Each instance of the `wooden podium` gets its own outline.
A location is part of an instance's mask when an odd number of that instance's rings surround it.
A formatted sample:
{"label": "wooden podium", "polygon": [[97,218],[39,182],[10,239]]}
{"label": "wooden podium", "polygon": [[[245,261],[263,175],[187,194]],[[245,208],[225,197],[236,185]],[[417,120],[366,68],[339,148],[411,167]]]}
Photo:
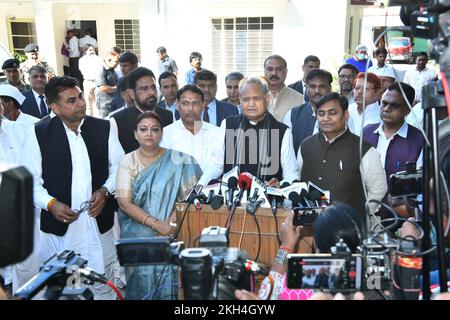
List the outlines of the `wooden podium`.
{"label": "wooden podium", "polygon": [[[226,206],[223,206],[217,210],[213,210],[209,205],[203,205],[199,211],[191,204],[187,213],[178,237],[178,240],[185,242],[185,248],[198,247],[200,234],[202,229],[211,226],[217,226],[224,227],[228,216],[228,210]],[[239,243],[243,229],[243,233],[241,249],[246,251],[248,259],[254,260],[258,251],[259,241],[258,231],[254,219],[255,218],[246,212],[245,207],[238,207],[235,212],[229,236],[229,247],[239,247]],[[272,265],[279,245],[277,238],[277,233],[275,219],[270,208],[259,208],[256,212],[256,218],[259,224],[261,235],[261,247],[258,261]],[[305,227],[302,231],[302,237],[297,252],[306,253],[314,253],[311,227]],[[177,224],[179,225],[187,206],[186,203],[176,203]],[[291,211],[284,209],[278,209],[277,213],[278,227],[280,228],[286,216]]]}

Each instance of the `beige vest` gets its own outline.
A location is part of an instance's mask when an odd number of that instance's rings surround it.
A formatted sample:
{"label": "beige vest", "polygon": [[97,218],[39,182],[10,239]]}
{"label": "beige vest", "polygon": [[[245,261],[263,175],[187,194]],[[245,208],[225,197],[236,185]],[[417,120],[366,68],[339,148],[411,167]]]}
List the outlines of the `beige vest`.
{"label": "beige vest", "polygon": [[283,122],[285,116],[288,111],[294,107],[302,105],[304,101],[303,95],[296,91],[288,87],[284,87],[278,94],[276,99],[269,90],[270,101],[268,107],[268,111],[274,116],[277,121]]}

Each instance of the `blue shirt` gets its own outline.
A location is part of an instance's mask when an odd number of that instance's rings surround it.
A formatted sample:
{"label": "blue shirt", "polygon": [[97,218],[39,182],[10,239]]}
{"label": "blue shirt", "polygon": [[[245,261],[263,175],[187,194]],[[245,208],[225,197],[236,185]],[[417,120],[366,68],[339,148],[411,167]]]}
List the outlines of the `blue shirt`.
{"label": "blue shirt", "polygon": [[[208,104],[208,113],[210,121],[209,123],[214,124],[212,125],[220,126],[220,122],[218,125],[217,122],[217,112],[216,99],[213,100],[213,101]],[[204,110],[202,113],[202,120],[203,118],[203,112],[205,112]]]}
{"label": "blue shirt", "polygon": [[193,68],[191,69],[190,70],[186,72],[185,77],[185,84],[189,84],[193,85],[195,84],[194,81],[195,75],[196,73],[194,69]]}
{"label": "blue shirt", "polygon": [[[344,62],[354,65],[359,71],[360,72],[365,72],[366,70],[367,59],[366,59],[359,61],[353,57],[348,59]],[[367,68],[369,68],[372,66],[372,62],[370,59]]]}
{"label": "blue shirt", "polygon": [[167,105],[167,101],[164,101],[164,107],[172,112],[175,117],[175,113],[177,109],[176,107],[177,105],[176,99],[175,102],[170,106]]}

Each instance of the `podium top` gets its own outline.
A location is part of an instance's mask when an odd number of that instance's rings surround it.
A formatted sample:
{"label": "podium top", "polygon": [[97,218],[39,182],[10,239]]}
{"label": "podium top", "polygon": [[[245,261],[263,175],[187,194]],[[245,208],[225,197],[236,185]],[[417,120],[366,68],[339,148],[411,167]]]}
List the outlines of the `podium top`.
{"label": "podium top", "polygon": [[[206,214],[211,213],[227,214],[228,210],[227,206],[223,205],[217,210],[212,209],[211,205],[202,204],[201,212]],[[256,216],[268,216],[273,217],[273,214],[271,208],[259,208],[256,212]],[[277,218],[283,218],[287,216],[292,210],[291,209],[277,208]],[[184,212],[188,204],[186,203],[175,203],[176,211],[180,211]],[[246,208],[242,206],[236,207],[236,214],[242,214],[246,212]],[[193,205],[189,208],[191,212],[196,211],[195,207]]]}

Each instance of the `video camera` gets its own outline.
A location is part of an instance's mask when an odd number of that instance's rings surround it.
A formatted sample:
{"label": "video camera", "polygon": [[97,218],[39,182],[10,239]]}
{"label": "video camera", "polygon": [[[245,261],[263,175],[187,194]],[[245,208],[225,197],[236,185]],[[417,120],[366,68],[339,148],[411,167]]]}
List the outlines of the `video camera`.
{"label": "video camera", "polygon": [[233,300],[235,289],[250,289],[250,272],[269,274],[267,270],[255,263],[246,259],[246,252],[236,248],[228,248],[228,240],[225,228],[217,227],[208,227],[203,230],[199,241],[200,247],[184,249],[184,242],[174,242],[168,237],[125,239],[118,240],[116,244],[119,262],[123,266],[137,266],[159,264],[173,264],[181,267],[181,280],[184,291],[184,298],[188,300]]}
{"label": "video camera", "polygon": [[66,250],[49,258],[40,269],[40,272],[31,279],[18,290],[15,294],[15,298],[29,300],[36,296],[40,291],[47,287],[44,297],[47,300],[93,300],[93,293],[87,288],[80,285],[85,284],[90,285],[96,282],[106,283],[108,280],[103,276],[88,268],[87,265],[88,261],[82,258],[73,251]]}
{"label": "video camera", "polygon": [[398,197],[402,196],[413,197],[418,195],[422,193],[422,170],[416,171],[416,162],[408,162],[406,165],[406,171],[397,172],[389,177],[389,194],[393,197]]}

